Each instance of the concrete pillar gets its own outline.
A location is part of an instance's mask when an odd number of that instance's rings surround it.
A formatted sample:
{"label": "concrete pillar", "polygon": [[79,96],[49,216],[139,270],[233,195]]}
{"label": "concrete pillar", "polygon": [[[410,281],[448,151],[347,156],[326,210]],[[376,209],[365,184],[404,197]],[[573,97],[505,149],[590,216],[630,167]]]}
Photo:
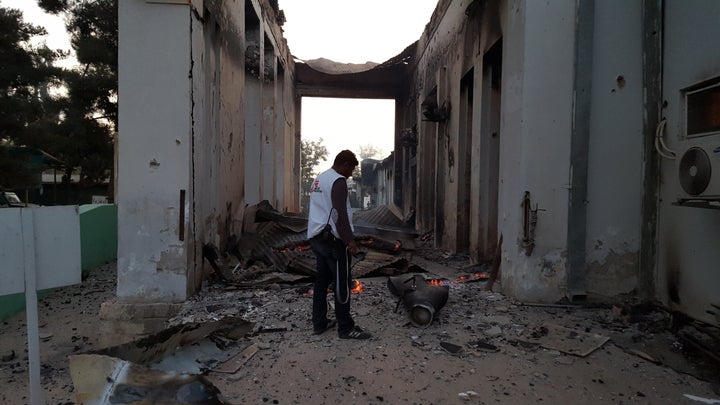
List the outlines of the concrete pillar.
{"label": "concrete pillar", "polygon": [[119,300],[127,302],[180,302],[187,298],[187,246],[184,234],[192,222],[188,189],[191,185],[191,169],[188,163],[192,145],[191,110],[192,106],[191,91],[192,84],[188,74],[191,68],[191,15],[189,6],[146,3],[140,0],[119,1],[119,97],[122,101],[119,105],[118,180],[118,277],[117,295]]}

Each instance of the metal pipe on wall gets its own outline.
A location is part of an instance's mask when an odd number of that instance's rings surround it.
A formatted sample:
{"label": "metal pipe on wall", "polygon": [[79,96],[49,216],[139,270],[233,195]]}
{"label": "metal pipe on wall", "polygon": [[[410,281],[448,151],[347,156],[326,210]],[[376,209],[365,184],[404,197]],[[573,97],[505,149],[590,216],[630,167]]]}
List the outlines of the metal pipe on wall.
{"label": "metal pipe on wall", "polygon": [[587,207],[586,208],[590,125],[592,86],[592,75],[595,5],[595,0],[578,0],[576,4],[574,100],[574,112],[572,125],[570,163],[570,180],[567,239],[567,297],[571,300],[584,299],[586,295],[585,283],[586,261]]}

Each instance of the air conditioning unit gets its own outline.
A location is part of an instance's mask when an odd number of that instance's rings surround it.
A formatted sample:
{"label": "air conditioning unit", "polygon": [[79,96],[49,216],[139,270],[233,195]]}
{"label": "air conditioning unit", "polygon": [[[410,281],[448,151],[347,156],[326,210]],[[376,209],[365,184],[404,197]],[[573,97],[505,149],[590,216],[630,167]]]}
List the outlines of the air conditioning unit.
{"label": "air conditioning unit", "polygon": [[708,136],[700,138],[689,139],[683,143],[683,147],[677,155],[677,164],[678,178],[685,195],[680,199],[703,199],[720,200],[720,136]]}

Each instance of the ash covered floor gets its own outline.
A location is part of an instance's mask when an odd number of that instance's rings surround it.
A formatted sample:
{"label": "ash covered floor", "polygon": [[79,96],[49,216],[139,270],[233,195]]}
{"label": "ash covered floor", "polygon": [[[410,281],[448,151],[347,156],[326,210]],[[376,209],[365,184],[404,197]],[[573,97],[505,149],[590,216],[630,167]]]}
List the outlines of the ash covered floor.
{"label": "ash covered floor", "polygon": [[[352,295],[355,321],[374,335],[367,341],[340,340],[333,329],[321,335],[311,334],[309,281],[237,289],[213,283],[186,303],[170,324],[213,321],[233,316],[255,323],[251,332],[234,343],[239,347],[253,347],[234,373],[205,372],[207,379],[219,389],[226,404],[340,404],[447,404],[457,403],[496,404],[575,403],[596,404],[683,404],[700,403],[697,398],[718,399],[717,368],[693,352],[668,330],[671,318],[662,311],[647,311],[632,317],[613,304],[535,306],[514,302],[498,292],[484,292],[485,282],[450,280],[448,303],[436,314],[434,322],[424,329],[411,325],[407,312],[387,287],[387,277],[360,278],[365,290]],[[115,268],[113,262],[92,273],[81,285],[63,288],[40,303],[40,321],[46,338],[41,342],[42,380],[47,404],[76,403],[73,384],[69,376],[67,356],[97,349],[97,326],[100,303],[113,298]],[[27,404],[27,363],[24,314],[20,314],[0,324],[0,361],[1,403]],[[467,260],[420,246],[414,254],[448,269],[467,268]],[[434,274],[422,273],[423,277],[434,278]]]}

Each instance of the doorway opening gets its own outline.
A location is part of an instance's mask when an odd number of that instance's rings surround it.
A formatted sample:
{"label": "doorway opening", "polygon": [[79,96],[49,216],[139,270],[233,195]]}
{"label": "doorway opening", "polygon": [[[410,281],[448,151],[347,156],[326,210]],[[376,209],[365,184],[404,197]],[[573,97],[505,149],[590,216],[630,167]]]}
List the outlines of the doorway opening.
{"label": "doorway opening", "polygon": [[[360,164],[349,181],[351,206],[356,209],[370,208],[392,201],[393,186],[392,153],[394,149],[395,119],[395,100],[389,99],[333,98],[309,97],[302,97],[301,108],[301,178],[300,193],[301,209],[306,212],[310,185],[316,175],[330,168],[335,157],[341,150],[348,149],[354,152]],[[323,152],[323,147],[326,152],[324,159],[318,159],[318,154]]]}

